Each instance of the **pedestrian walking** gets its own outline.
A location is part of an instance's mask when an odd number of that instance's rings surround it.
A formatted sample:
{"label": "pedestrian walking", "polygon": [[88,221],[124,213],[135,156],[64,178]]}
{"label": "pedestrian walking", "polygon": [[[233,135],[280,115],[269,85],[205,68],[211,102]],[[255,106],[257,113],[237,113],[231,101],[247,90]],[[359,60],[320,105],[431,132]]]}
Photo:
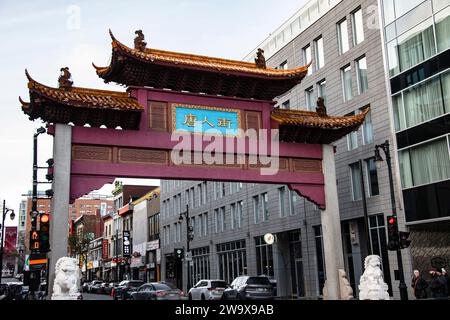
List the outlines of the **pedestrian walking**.
{"label": "pedestrian walking", "polygon": [[441,281],[444,287],[444,297],[449,297],[450,293],[450,279],[445,269],[443,267],[441,270]]}
{"label": "pedestrian walking", "polygon": [[428,297],[427,292],[428,284],[426,280],[422,277],[419,270],[414,270],[414,274],[412,279],[411,286],[413,288],[414,296],[418,299],[425,299]]}
{"label": "pedestrian walking", "polygon": [[445,293],[445,288],[442,280],[441,273],[439,272],[435,269],[431,269],[430,271],[430,275],[431,277],[429,285],[431,292],[432,299],[433,298],[443,298]]}

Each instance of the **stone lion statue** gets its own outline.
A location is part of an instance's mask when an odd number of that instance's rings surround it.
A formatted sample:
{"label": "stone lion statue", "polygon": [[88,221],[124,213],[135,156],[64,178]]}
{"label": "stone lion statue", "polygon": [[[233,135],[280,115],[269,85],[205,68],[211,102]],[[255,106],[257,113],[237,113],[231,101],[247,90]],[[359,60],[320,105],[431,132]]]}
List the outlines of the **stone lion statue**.
{"label": "stone lion statue", "polygon": [[382,260],[380,256],[376,255],[370,255],[366,257],[364,264],[365,270],[363,274],[360,279],[359,291],[360,289],[359,298],[361,300],[389,300],[388,285],[384,282],[383,273],[381,269]]}
{"label": "stone lion statue", "polygon": [[80,276],[80,271],[76,259],[67,257],[61,257],[57,262],[55,268],[55,278],[54,282],[52,300],[67,300],[78,299],[79,293],[79,287],[78,287]]}
{"label": "stone lion statue", "polygon": [[[354,299],[353,292],[353,290],[348,280],[345,270],[341,269],[338,269],[339,279],[339,289],[340,287],[339,298],[341,300],[350,300]],[[323,298],[324,300],[328,300],[328,294],[327,283],[326,281],[323,290]]]}

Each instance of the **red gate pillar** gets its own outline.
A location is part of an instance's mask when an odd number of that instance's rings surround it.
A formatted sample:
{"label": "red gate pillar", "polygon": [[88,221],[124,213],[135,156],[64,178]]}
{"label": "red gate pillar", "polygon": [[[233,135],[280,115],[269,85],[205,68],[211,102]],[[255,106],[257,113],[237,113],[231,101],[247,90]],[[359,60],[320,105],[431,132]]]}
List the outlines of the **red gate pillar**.
{"label": "red gate pillar", "polygon": [[55,265],[59,258],[67,256],[68,240],[69,229],[68,228],[68,218],[70,195],[71,150],[72,126],[61,124],[55,124],[55,130],[53,148],[54,170],[54,176],[52,188],[54,192],[51,205],[50,236],[49,270],[48,297],[51,297],[53,292],[53,285],[55,277]]}
{"label": "red gate pillar", "polygon": [[336,300],[340,299],[339,273],[338,272],[339,269],[344,269],[344,263],[341,233],[341,226],[337,188],[334,155],[334,147],[331,145],[323,145],[323,171],[325,179],[325,201],[326,209],[321,212],[321,219],[323,240],[325,260],[327,296],[327,300]]}

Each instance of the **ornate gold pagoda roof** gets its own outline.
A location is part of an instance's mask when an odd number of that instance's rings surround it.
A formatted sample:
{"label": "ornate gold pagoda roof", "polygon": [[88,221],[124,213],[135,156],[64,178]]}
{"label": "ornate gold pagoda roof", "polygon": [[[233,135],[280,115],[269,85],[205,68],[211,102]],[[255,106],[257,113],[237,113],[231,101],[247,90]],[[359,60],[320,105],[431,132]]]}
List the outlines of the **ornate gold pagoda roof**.
{"label": "ornate gold pagoda roof", "polygon": [[278,123],[280,132],[280,140],[287,142],[315,143],[328,144],[336,141],[353,131],[357,130],[363,123],[370,109],[368,106],[360,114],[349,116],[336,116],[320,115],[316,112],[310,111],[296,110],[274,109],[271,114],[271,119]]}
{"label": "ornate gold pagoda roof", "polygon": [[[287,70],[282,70],[271,68],[258,68],[255,63],[211,57],[200,55],[181,53],[156,49],[150,48],[146,48],[144,52],[131,48],[123,44],[115,38],[111,30],[109,32],[112,39],[112,45],[113,49],[120,50],[138,59],[152,63],[165,63],[174,64],[180,67],[191,67],[208,69],[217,72],[217,71],[224,72],[228,71],[233,72],[246,73],[250,75],[261,76],[271,78],[295,78],[300,77],[302,78],[306,75],[309,65]],[[98,67],[94,65],[99,76],[104,75],[110,71],[111,65],[107,67]]]}
{"label": "ornate gold pagoda roof", "polygon": [[[30,96],[30,102],[25,102],[19,97],[23,112],[31,117],[30,119],[40,118],[44,121],[51,123],[67,123],[72,122],[79,125],[83,125],[87,123],[93,126],[107,125],[107,127],[115,127],[119,126],[129,128],[137,128],[141,113],[145,108],[134,98],[130,97],[127,92],[122,92],[75,87],[65,88],[55,88],[44,85],[34,80],[26,70],[25,72],[28,79],[28,85]],[[122,117],[118,115],[125,112],[131,115],[129,117]]]}
{"label": "ornate gold pagoda roof", "polygon": [[171,89],[177,91],[184,91],[253,99],[271,100],[291,89],[300,82],[306,76],[309,65],[287,70],[280,70],[267,67],[263,68],[258,66],[254,63],[183,53],[162,50],[150,48],[137,49],[129,47],[117,40],[110,30],[110,35],[112,39],[112,56],[109,66],[99,67],[93,64],[99,77],[103,78],[107,82],[114,82],[128,86],[144,86],[162,89]]}

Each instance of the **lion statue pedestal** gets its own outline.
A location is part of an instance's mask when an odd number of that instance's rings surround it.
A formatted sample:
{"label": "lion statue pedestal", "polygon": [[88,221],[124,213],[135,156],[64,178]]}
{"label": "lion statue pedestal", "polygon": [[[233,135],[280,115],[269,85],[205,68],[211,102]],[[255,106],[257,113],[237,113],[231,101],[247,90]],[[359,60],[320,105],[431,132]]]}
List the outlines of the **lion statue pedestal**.
{"label": "lion statue pedestal", "polygon": [[55,268],[55,277],[53,289],[52,300],[79,300],[80,298],[79,286],[80,272],[76,258],[62,257],[57,262]]}
{"label": "lion statue pedestal", "polygon": [[388,285],[384,282],[383,273],[381,269],[381,258],[376,255],[371,255],[366,257],[364,264],[365,270],[363,274],[360,279],[359,291],[359,300],[389,300],[390,298],[388,291]]}

